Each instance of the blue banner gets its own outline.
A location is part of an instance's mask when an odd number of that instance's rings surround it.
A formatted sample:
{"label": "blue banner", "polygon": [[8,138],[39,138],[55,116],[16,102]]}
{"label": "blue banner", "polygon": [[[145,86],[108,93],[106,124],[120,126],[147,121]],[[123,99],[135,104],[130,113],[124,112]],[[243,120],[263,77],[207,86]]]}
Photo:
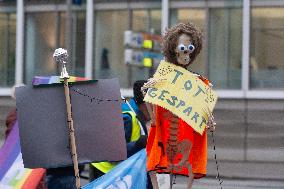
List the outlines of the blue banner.
{"label": "blue banner", "polygon": [[143,149],[132,156],[126,160],[117,165],[116,167],[106,174],[92,182],[81,188],[84,189],[146,189],[147,178],[146,171],[146,154],[145,149]]}

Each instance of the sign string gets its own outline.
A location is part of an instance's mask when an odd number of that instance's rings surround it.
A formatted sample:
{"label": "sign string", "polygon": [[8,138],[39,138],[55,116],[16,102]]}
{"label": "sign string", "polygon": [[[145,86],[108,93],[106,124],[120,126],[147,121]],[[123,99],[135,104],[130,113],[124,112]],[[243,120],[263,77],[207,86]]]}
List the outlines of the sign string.
{"label": "sign string", "polygon": [[89,95],[84,93],[79,90],[81,89],[75,88],[74,87],[69,85],[69,88],[74,92],[82,96],[89,98],[91,102],[97,102],[95,103],[100,104],[102,102],[118,102],[123,100],[125,99],[106,99],[100,98],[89,96]]}
{"label": "sign string", "polygon": [[217,174],[216,179],[220,180],[219,181],[220,187],[222,189],[222,185],[223,181],[220,177],[219,168],[218,160],[217,159],[216,146],[214,134],[214,131],[210,131],[211,133],[213,145],[214,154],[214,158],[216,166]]}

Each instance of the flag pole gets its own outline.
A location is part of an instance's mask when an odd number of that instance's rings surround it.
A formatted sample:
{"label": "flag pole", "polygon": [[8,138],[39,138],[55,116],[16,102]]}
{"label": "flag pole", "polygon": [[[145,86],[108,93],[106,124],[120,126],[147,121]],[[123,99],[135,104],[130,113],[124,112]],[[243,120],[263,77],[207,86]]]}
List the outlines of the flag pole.
{"label": "flag pole", "polygon": [[69,131],[69,136],[71,152],[72,161],[73,163],[76,181],[76,188],[79,189],[81,188],[79,172],[78,163],[78,161],[76,149],[76,145],[74,131],[72,115],[71,104],[69,88],[68,83],[69,75],[66,68],[67,59],[68,55],[67,50],[61,48],[57,49],[56,49],[53,55],[54,58],[56,62],[62,64],[62,69],[60,79],[64,79],[64,88],[66,105],[67,113],[67,120]]}

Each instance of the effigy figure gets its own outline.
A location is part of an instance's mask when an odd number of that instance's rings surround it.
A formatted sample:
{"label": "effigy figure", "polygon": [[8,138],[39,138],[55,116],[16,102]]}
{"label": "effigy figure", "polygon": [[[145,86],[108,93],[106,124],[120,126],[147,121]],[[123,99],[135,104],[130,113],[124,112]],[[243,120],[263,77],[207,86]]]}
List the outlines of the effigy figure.
{"label": "effigy figure", "polygon": [[[197,90],[193,93],[193,80],[185,80],[184,85],[179,89],[177,82],[180,78],[185,76],[188,68],[194,61],[199,54],[202,48],[202,33],[197,27],[190,23],[180,23],[167,30],[162,39],[162,50],[165,60],[160,63],[166,65],[162,69],[158,69],[153,78],[149,79],[148,83],[145,84],[142,90],[149,89],[144,100],[148,98],[152,100],[148,105],[152,115],[152,124],[150,130],[146,149],[147,153],[147,171],[150,173],[152,182],[154,188],[159,188],[155,176],[156,173],[167,173],[177,175],[183,175],[188,177],[187,188],[192,188],[193,179],[203,178],[206,174],[207,156],[207,136],[206,129],[210,128],[215,129],[215,123],[210,108],[203,109],[204,115],[193,111],[192,107],[187,104],[187,101],[194,100],[199,95],[205,95],[205,101],[209,103],[215,100],[210,92],[212,86],[208,80],[199,74],[194,73],[194,77],[197,83],[202,83],[206,88],[197,86]],[[173,76],[168,85],[177,85],[175,93],[178,95],[170,95],[172,92],[165,87],[160,91],[154,86],[168,79],[155,79],[155,75],[161,78],[165,77],[171,72]],[[194,127],[184,120],[185,116],[189,120],[194,122],[200,127]],[[185,96],[188,95],[187,100],[181,100],[178,94],[186,92]],[[152,103],[155,100],[167,104],[163,107],[156,103]],[[179,113],[185,115],[183,117],[176,115]],[[172,63],[176,66],[171,67]]]}

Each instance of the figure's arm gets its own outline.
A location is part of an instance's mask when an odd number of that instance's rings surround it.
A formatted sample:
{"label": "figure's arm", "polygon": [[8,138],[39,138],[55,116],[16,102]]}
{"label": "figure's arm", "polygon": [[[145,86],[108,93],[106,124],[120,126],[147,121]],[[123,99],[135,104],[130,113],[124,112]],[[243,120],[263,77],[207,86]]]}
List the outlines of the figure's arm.
{"label": "figure's arm", "polygon": [[[214,131],[215,129],[216,123],[214,119],[214,117],[212,113],[208,108],[207,110],[205,110],[208,116],[208,121],[206,127],[207,130]],[[197,77],[200,79],[208,86],[212,89],[213,85],[214,84],[211,84],[209,80],[201,75],[197,74]]]}
{"label": "figure's arm", "polygon": [[215,131],[215,128],[216,124],[213,114],[209,111],[211,110],[205,110],[208,116],[208,121],[206,127],[206,129],[211,131]]}
{"label": "figure's arm", "polygon": [[215,131],[216,121],[215,123],[214,116],[211,114],[208,118],[208,122],[206,126],[206,129],[211,131]]}
{"label": "figure's arm", "polygon": [[[148,89],[153,87],[158,84],[166,81],[166,79],[159,79],[149,78],[146,83],[144,83],[143,87],[141,89],[143,95],[145,96],[147,92]],[[147,102],[145,102],[147,109],[148,112],[150,116],[151,120],[151,125],[155,125],[156,120],[154,119],[156,118],[155,111],[156,113],[155,108],[155,106]]]}

